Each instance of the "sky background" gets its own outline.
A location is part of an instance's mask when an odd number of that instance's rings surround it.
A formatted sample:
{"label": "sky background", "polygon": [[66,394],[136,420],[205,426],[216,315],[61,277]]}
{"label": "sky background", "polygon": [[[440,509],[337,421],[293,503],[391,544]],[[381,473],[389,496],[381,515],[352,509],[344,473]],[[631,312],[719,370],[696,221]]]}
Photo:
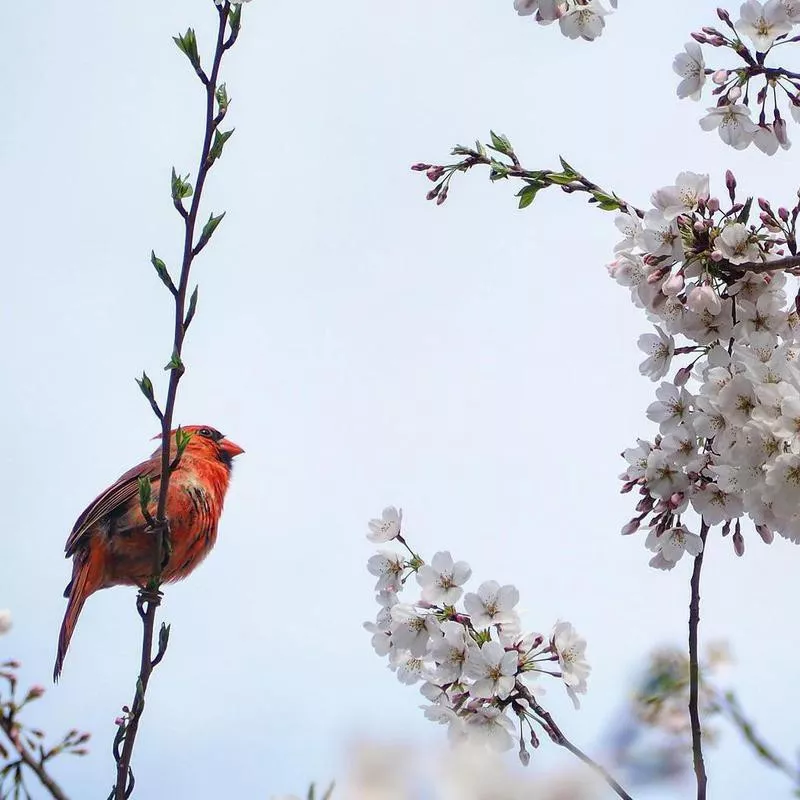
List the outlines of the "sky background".
{"label": "sky background", "polygon": [[[575,42],[514,13],[511,2],[406,0],[393,6],[362,0],[339,4],[254,1],[245,8],[243,32],[223,67],[236,132],[206,185],[204,212],[228,214],[192,273],[200,286],[198,312],[187,339],[176,421],[214,425],[242,445],[215,552],[186,583],[168,588],[161,617],[173,624],[169,652],[154,676],[134,761],[139,797],[266,797],[344,774],[350,742],[364,738],[442,746],[444,731],[423,719],[417,689],[402,686],[373,652],[360,623],[374,615],[366,521],[388,503],[404,507],[408,540],[425,556],[444,548],[472,564],[476,584],[490,578],[519,586],[525,627],[536,631],[568,618],[587,639],[593,674],[580,713],[553,681],[547,704],[570,737],[596,755],[648,651],[686,641],[689,561],[667,574],[650,569],[642,537],[619,537],[633,500],[619,495],[620,451],[654,429],[643,415],[656,387],[638,374],[637,337],[650,326],[604,270],[618,237],[612,217],[553,190],[518,212],[511,184],[490,185],[484,172],[458,177],[443,208],[424,201],[430,184],[408,165],[446,160],[451,146],[502,131],[530,168],[556,166],[559,153],[592,179],[640,205],[684,169],[711,173],[712,192],[724,194],[724,169],[734,168],[742,189],[790,206],[796,193],[796,148],[769,159],[752,149],[737,153],[697,126],[704,105],[677,100],[671,63],[692,30],[714,22],[716,1],[623,2],[598,42]],[[7,37],[0,58],[5,81],[0,207],[6,268],[2,304],[5,521],[0,560],[0,607],[12,608],[16,627],[0,641],[0,658],[18,657],[25,682],[49,681],[70,569],[61,549],[77,515],[100,490],[151,452],[158,425],[133,380],[145,368],[163,394],[171,341],[172,303],[148,262],[151,247],[174,269],[183,230],[169,198],[169,168],[194,172],[201,135],[203,89],[170,37],[193,25],[207,62],[216,17],[210,0],[156,5],[43,2],[4,8]],[[751,534],[742,560],[716,535],[709,541],[703,579],[702,640],[729,640],[737,663],[727,676],[764,734],[791,755],[796,746],[800,685],[786,674],[797,657],[798,549],[780,538],[769,549]],[[91,597],[80,620],[61,681],[28,715],[53,736],[74,726],[94,733],[91,756],[60,760],[52,769],[76,797],[105,797],[113,780],[113,720],[132,695],[141,637],[133,590],[117,589]],[[711,798],[790,797],[788,781],[757,764],[730,730],[708,754]],[[542,774],[570,763],[554,746],[542,747],[529,770]]]}

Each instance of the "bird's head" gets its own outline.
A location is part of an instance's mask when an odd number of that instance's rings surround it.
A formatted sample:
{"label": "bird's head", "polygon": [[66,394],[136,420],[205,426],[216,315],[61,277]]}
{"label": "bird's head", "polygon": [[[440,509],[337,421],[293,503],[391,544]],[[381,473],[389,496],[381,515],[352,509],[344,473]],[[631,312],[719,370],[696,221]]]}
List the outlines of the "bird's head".
{"label": "bird's head", "polygon": [[[229,470],[234,457],[245,452],[241,447],[228,439],[215,428],[203,425],[182,426],[182,430],[192,435],[184,451],[195,457],[221,461]],[[175,436],[177,431],[173,430],[170,435],[174,446]],[[160,434],[153,438],[162,438]]]}

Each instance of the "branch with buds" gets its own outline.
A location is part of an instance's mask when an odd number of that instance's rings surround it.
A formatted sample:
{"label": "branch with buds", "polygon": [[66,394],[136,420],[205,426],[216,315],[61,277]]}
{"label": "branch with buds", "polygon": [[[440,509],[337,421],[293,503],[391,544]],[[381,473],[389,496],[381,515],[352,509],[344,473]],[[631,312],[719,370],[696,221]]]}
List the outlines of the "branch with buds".
{"label": "branch with buds", "polygon": [[209,171],[221,156],[233,130],[223,131],[220,127],[227,114],[230,102],[225,84],[218,81],[223,55],[236,43],[241,27],[241,3],[217,2],[218,24],[216,42],[210,71],[206,72],[201,63],[196,35],[193,28],[174,38],[177,47],[187,58],[205,90],[205,127],[195,185],[191,184],[189,175],[182,176],[173,168],[171,176],[172,203],[183,221],[184,235],[183,255],[177,282],[173,279],[166,264],[152,251],[150,260],[158,276],[174,299],[174,331],[170,358],[165,368],[169,373],[169,382],[163,410],[156,399],[152,382],[145,372],[137,382],[161,425],[162,450],[158,499],[154,502],[149,478],[139,480],[139,498],[141,510],[153,534],[154,545],[152,579],[137,597],[137,608],[143,624],[143,633],[140,669],[133,701],[118,718],[113,750],[116,766],[116,780],[108,800],[123,800],[131,796],[134,786],[134,777],[130,764],[140,720],[144,710],[147,687],[152,672],[164,656],[168,644],[170,627],[162,622],[154,654],[155,616],[161,601],[161,574],[171,555],[170,531],[166,508],[170,475],[177,467],[191,436],[179,427],[173,443],[171,435],[178,386],[185,369],[182,354],[184,339],[196,312],[198,296],[197,286],[189,293],[189,280],[193,261],[206,246],[224,217],[224,213],[211,215],[198,234],[197,230],[202,193]]}
{"label": "branch with buds", "polygon": [[21,665],[15,661],[0,662],[0,681],[5,684],[5,691],[0,687],[0,728],[5,738],[0,737],[0,798],[24,798],[30,800],[34,797],[26,781],[27,772],[35,775],[42,787],[53,800],[68,800],[68,796],[49,772],[50,761],[61,755],[83,756],[88,752],[86,745],[91,735],[74,729],[66,733],[56,745],[49,746],[45,745],[45,734],[41,729],[27,727],[20,718],[21,712],[31,703],[41,698],[46,693],[42,686],[31,686],[20,699],[17,695],[18,678],[16,672]]}

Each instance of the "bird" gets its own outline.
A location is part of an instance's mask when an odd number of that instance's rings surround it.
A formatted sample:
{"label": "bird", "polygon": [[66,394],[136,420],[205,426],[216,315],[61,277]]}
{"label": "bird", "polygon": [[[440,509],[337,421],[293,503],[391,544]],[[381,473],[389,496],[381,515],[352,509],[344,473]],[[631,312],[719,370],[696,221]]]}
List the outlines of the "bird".
{"label": "bird", "polygon": [[[71,579],[64,592],[68,602],[59,637],[53,677],[57,682],[62,670],[67,650],[85,601],[96,591],[118,585],[133,585],[143,588],[152,577],[156,539],[141,508],[139,479],[150,479],[152,490],[148,510],[153,517],[158,503],[162,450],[160,446],[150,458],[127,471],[93,501],[79,516],[66,542],[65,555],[73,560]],[[218,525],[232,469],[233,458],[243,453],[243,449],[210,426],[192,425],[181,428],[190,437],[178,464],[170,473],[166,506],[170,535],[170,553],[160,575],[165,583],[181,580],[190,574],[208,554],[216,542]],[[176,430],[170,433],[172,455],[176,454]]]}

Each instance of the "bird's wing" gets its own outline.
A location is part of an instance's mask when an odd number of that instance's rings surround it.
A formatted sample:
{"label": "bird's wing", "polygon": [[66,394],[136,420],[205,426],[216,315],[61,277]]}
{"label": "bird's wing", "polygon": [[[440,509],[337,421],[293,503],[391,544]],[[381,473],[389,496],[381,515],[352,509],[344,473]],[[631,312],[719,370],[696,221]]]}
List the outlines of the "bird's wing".
{"label": "bird's wing", "polygon": [[124,473],[117,481],[98,496],[82,513],[77,520],[67,540],[65,547],[66,557],[71,556],[89,529],[102,518],[130,501],[138,495],[138,478],[148,476],[152,481],[160,478],[161,468],[160,458],[152,458],[141,463]]}

